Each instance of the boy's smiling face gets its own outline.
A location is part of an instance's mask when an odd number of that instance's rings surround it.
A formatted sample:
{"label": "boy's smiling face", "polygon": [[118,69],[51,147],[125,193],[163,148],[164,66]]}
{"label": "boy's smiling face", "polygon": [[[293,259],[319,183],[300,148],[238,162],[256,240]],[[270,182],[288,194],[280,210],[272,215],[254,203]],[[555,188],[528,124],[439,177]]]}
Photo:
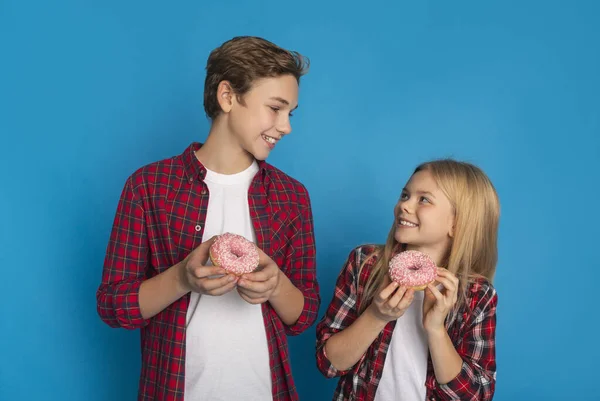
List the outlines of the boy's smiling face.
{"label": "boy's smiling face", "polygon": [[278,141],[292,131],[290,120],[293,111],[298,105],[298,84],[296,78],[290,74],[277,77],[259,79],[254,82],[252,88],[242,97],[236,96],[226,83],[221,84],[218,91],[219,101],[224,115],[220,116],[227,118],[227,129],[242,149],[254,156],[258,160],[265,160]]}

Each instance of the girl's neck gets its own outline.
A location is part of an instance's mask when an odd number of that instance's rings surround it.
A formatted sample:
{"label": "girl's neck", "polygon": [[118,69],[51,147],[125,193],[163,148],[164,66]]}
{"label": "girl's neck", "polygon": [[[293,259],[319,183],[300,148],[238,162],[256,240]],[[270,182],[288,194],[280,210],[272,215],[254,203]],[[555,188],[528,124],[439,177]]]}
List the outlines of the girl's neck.
{"label": "girl's neck", "polygon": [[445,267],[446,261],[447,249],[440,247],[437,248],[435,247],[415,246],[415,245],[406,244],[404,247],[405,250],[411,250],[418,251],[424,253],[430,257],[438,267]]}

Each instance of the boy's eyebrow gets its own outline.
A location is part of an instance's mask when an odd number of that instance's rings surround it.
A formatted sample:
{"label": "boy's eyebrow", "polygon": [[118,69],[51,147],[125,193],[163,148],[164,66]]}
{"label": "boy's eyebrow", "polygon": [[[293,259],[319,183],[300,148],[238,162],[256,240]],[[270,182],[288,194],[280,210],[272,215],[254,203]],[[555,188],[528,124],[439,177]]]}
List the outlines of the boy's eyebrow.
{"label": "boy's eyebrow", "polygon": [[[283,104],[288,106],[290,105],[289,101],[286,100],[280,97],[271,97],[270,99],[277,101]],[[296,107],[291,110],[294,110],[298,108],[298,104]]]}

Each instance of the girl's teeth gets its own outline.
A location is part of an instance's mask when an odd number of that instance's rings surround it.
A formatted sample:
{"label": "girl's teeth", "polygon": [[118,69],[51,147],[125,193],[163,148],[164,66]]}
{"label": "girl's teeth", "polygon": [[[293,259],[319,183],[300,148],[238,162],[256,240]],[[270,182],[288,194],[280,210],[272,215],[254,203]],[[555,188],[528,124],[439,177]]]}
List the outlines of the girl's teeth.
{"label": "girl's teeth", "polygon": [[268,142],[274,144],[276,142],[275,139],[272,138],[267,136],[263,135],[263,138]]}

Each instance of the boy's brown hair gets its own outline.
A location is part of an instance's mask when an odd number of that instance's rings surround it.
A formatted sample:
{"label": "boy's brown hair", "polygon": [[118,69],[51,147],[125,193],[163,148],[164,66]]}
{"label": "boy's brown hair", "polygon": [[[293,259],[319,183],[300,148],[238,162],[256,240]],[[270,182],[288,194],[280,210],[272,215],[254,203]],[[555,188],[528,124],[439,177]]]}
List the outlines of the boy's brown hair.
{"label": "boy's brown hair", "polygon": [[206,67],[207,72],[204,90],[204,108],[208,117],[213,120],[220,114],[221,109],[217,99],[217,89],[220,82],[224,80],[229,81],[239,101],[243,104],[242,96],[250,90],[255,80],[263,78],[277,77],[283,75],[292,75],[300,83],[300,77],[307,73],[309,65],[309,59],[295,51],[286,50],[260,37],[246,36],[240,36],[227,41],[210,53]]}

